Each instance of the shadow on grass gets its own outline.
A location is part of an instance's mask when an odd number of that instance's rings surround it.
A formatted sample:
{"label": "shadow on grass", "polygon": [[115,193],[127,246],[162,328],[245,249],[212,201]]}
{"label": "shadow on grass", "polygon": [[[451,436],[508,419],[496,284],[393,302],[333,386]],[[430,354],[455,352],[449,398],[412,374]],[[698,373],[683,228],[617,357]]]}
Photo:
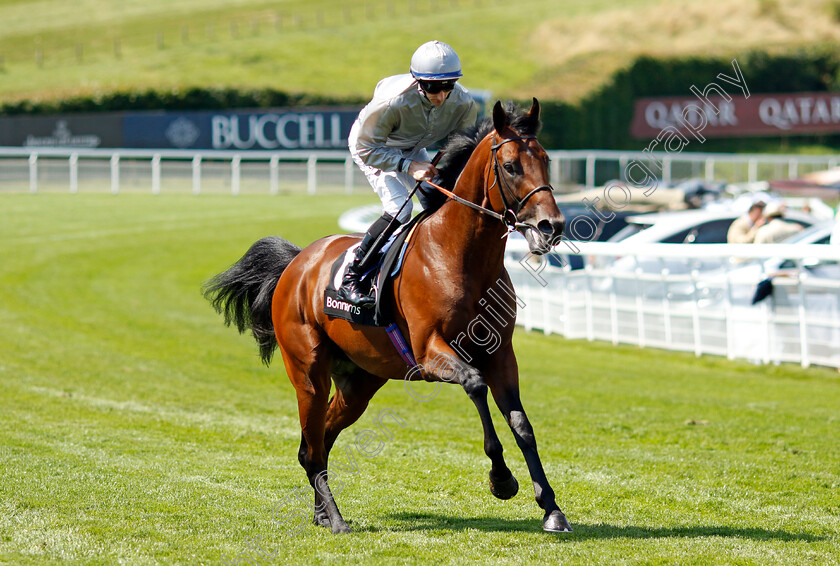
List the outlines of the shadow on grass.
{"label": "shadow on grass", "polygon": [[[715,537],[763,540],[814,542],[827,540],[828,537],[777,530],[720,526],[652,527],[630,526],[620,526],[605,524],[589,524],[572,523],[573,533],[557,535],[562,540],[614,539],[618,538],[639,539],[674,538],[694,538]],[[388,516],[402,524],[393,527],[380,529],[374,528],[369,530],[388,530],[398,532],[445,530],[460,531],[471,529],[489,532],[524,532],[543,533],[540,518],[514,520],[485,517],[465,518],[423,513],[397,513]]]}

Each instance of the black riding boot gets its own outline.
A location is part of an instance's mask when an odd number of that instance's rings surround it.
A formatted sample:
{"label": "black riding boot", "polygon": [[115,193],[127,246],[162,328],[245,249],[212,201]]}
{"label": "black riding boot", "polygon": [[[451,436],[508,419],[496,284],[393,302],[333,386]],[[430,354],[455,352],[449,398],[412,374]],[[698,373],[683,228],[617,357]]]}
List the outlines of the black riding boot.
{"label": "black riding boot", "polygon": [[374,265],[379,251],[391,235],[400,225],[391,215],[385,213],[371,225],[359,246],[356,250],[353,262],[349,265],[342,281],[338,294],[340,298],[357,306],[364,307],[373,306],[375,302],[374,298],[360,288],[360,279],[363,274]]}

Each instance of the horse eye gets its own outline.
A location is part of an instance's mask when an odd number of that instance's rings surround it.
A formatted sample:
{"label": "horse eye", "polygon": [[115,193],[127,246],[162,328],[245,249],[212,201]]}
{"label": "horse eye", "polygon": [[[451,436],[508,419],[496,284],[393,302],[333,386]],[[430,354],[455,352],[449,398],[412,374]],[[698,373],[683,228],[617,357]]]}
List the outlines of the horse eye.
{"label": "horse eye", "polygon": [[512,163],[505,163],[503,166],[505,170],[506,171],[511,174],[514,174],[515,170],[514,164]]}

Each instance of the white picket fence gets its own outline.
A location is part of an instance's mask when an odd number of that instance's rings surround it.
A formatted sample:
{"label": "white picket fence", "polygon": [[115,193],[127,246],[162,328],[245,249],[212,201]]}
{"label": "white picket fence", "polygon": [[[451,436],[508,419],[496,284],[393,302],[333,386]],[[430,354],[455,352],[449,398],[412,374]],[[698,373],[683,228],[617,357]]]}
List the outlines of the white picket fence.
{"label": "white picket fence", "polygon": [[[346,151],[332,150],[310,151],[223,151],[36,148],[0,147],[0,190],[59,191],[109,191],[115,194],[122,191],[179,192],[263,192],[351,193],[357,188],[367,190],[367,184]],[[548,152],[552,160],[551,179],[554,186],[575,185],[595,186],[609,179],[622,177],[628,163],[638,160],[650,166],[666,185],[674,180],[700,177],[708,181],[747,182],[779,178],[794,178],[808,172],[838,166],[838,156],[720,154],[683,152],[679,154],[630,152],[626,151],[554,150]]]}
{"label": "white picket fence", "polygon": [[126,191],[142,191],[154,194],[190,191],[194,194],[228,192],[234,196],[244,192],[276,194],[283,192],[305,192],[311,194],[340,191],[349,193],[364,180],[348,152],[332,150],[308,151],[213,151],[45,148],[32,149],[0,147],[0,190],[59,191],[74,193],[109,191],[114,194]]}
{"label": "white picket fence", "polygon": [[[693,352],[697,355],[712,354],[764,363],[795,362],[807,367],[813,364],[840,368],[840,245],[729,245],[651,244],[629,248],[619,243],[576,243],[587,262],[587,268],[577,270],[508,259],[507,264],[517,295],[524,301],[516,322],[522,326],[569,337]],[[782,276],[773,276],[774,294],[755,305],[750,304],[758,282],[770,275],[758,267],[753,271],[744,268],[748,261],[774,258],[791,258],[796,267]],[[659,258],[666,267],[655,273],[638,268],[631,271],[614,269],[612,258],[629,256],[648,266],[651,258]],[[691,267],[703,259],[705,266],[717,258],[720,269],[701,271]],[[815,276],[818,270],[807,269],[819,261],[824,276]],[[603,268],[593,267],[598,258],[607,263]],[[674,269],[674,262],[684,262],[684,269]]]}

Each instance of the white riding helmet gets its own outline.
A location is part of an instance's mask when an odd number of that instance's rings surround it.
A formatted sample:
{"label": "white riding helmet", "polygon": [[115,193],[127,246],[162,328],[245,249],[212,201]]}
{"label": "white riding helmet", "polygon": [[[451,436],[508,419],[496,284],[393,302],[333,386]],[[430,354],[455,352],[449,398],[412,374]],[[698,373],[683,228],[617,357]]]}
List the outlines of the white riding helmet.
{"label": "white riding helmet", "polygon": [[416,79],[425,81],[444,80],[454,80],[462,77],[460,60],[453,48],[447,44],[439,41],[431,41],[422,45],[416,50],[411,59],[410,72]]}

